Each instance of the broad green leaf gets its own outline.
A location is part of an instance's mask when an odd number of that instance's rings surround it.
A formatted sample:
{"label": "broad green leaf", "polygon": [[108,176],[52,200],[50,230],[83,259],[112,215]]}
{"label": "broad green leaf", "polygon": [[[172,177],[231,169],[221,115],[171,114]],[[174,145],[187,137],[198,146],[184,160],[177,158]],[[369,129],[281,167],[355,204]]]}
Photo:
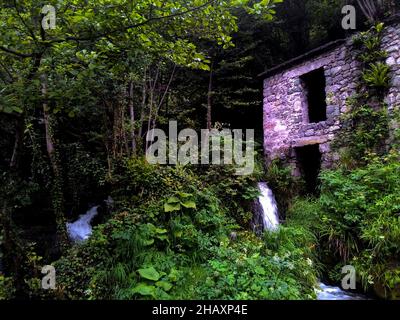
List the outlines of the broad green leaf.
{"label": "broad green leaf", "polygon": [[181,208],[181,207],[180,203],[165,203],[164,206],[164,211],[167,212],[179,211]]}
{"label": "broad green leaf", "polygon": [[149,280],[158,281],[161,277],[160,273],[155,270],[154,267],[150,267],[146,268],[140,269],[138,271],[141,277]]}
{"label": "broad green leaf", "polygon": [[183,232],[181,231],[176,231],[175,230],[174,235],[176,238],[180,238],[182,236]]}
{"label": "broad green leaf", "polygon": [[169,291],[172,287],[172,284],[166,281],[159,281],[155,283],[156,285],[157,286],[161,288],[165,291]]}
{"label": "broad green leaf", "polygon": [[184,206],[186,208],[192,208],[196,209],[196,205],[194,201],[188,200],[186,201],[181,202],[182,206]]}
{"label": "broad green leaf", "polygon": [[132,291],[135,293],[138,293],[144,296],[151,296],[155,297],[155,290],[156,288],[145,283],[139,283],[138,285],[134,287]]}
{"label": "broad green leaf", "polygon": [[155,231],[156,233],[161,234],[167,233],[167,229],[156,228]]}
{"label": "broad green leaf", "polygon": [[168,198],[167,203],[172,203],[170,204],[175,203],[179,203],[180,201],[177,197],[171,196],[173,197]]}
{"label": "broad green leaf", "polygon": [[192,194],[182,192],[178,192],[178,195],[182,198],[187,198],[192,196]]}

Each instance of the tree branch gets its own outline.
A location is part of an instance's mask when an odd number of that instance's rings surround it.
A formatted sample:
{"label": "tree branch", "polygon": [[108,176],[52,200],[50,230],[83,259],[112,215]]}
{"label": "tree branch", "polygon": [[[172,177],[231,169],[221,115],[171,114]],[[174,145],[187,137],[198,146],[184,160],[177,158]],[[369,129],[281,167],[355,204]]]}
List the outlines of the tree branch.
{"label": "tree branch", "polygon": [[197,11],[215,2],[215,0],[211,0],[204,4],[194,8],[190,8],[184,11],[177,13],[165,16],[152,17],[142,22],[124,27],[121,29],[117,29],[97,34],[92,36],[82,37],[67,37],[63,39],[55,39],[48,41],[51,43],[57,43],[67,41],[87,41],[94,40],[110,35],[121,32],[125,32],[131,29],[137,28],[150,23],[163,20],[172,18],[182,16],[188,13]]}
{"label": "tree branch", "polygon": [[0,46],[0,50],[1,50],[8,53],[24,58],[28,58],[33,56],[33,54],[27,54],[15,51],[15,50],[7,48],[3,46]]}

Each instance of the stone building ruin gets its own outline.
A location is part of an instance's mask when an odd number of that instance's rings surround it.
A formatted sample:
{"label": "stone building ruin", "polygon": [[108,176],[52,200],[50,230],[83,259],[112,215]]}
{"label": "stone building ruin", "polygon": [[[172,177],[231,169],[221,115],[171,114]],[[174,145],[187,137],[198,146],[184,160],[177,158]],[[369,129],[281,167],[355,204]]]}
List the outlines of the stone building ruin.
{"label": "stone building ruin", "polygon": [[[264,72],[260,75],[264,78],[263,126],[264,134],[264,149],[266,160],[270,161],[277,158],[282,159],[291,165],[295,176],[302,175],[308,184],[315,184],[320,168],[330,168],[340,157],[331,150],[331,144],[335,136],[341,129],[340,115],[346,112],[346,99],[352,96],[355,92],[357,83],[361,75],[361,64],[357,61],[351,38],[330,43]],[[388,52],[387,62],[390,67],[390,88],[386,97],[389,110],[400,107],[400,22],[397,17],[391,23],[387,23],[383,34],[382,49]]]}

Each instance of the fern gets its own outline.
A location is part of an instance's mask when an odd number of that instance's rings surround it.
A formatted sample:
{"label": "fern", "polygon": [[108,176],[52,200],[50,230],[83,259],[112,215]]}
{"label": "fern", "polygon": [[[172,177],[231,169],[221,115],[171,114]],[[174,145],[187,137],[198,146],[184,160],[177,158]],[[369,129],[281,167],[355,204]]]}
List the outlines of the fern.
{"label": "fern", "polygon": [[369,69],[368,69],[363,73],[362,77],[364,82],[368,85],[372,87],[383,88],[387,88],[389,85],[389,75],[388,77],[389,70],[389,66],[381,62],[378,62],[374,64],[370,64]]}

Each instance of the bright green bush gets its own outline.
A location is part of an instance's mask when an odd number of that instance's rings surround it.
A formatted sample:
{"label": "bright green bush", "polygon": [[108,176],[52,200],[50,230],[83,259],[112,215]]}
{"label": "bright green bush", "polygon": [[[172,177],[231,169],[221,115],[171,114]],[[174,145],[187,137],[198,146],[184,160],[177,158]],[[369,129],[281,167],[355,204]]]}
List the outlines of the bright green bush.
{"label": "bright green bush", "polygon": [[[295,245],[295,238],[299,233],[287,228],[283,227],[277,233],[271,234],[267,233],[264,240],[259,239],[252,235],[246,233],[240,234],[235,243],[224,242],[220,247],[213,248],[213,257],[207,264],[208,275],[204,281],[200,283],[196,291],[200,296],[209,299],[258,299],[277,300],[300,299],[315,299],[314,286],[316,282],[316,276],[311,257],[309,248]],[[274,244],[274,248],[269,248],[269,243]],[[279,237],[282,241],[277,241]]]}
{"label": "bright green bush", "polygon": [[120,168],[114,186],[115,214],[105,223],[94,228],[94,232],[87,242],[75,246],[55,264],[58,274],[57,298],[80,299],[284,299],[310,299],[314,297],[315,272],[311,260],[311,238],[296,241],[295,238],[303,233],[302,228],[283,228],[278,234],[280,246],[274,248],[272,238],[260,239],[243,229],[248,227],[244,218],[252,200],[258,195],[254,176],[234,176],[232,168],[210,166],[208,172],[201,168],[158,166],[152,166],[139,159],[130,159],[125,164],[125,168]]}

